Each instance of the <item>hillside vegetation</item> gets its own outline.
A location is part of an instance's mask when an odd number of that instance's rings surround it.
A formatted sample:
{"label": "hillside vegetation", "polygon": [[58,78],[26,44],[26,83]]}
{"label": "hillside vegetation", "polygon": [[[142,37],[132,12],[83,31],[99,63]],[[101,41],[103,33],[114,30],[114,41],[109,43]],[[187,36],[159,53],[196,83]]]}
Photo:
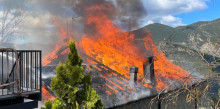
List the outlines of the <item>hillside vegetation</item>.
{"label": "hillside vegetation", "polygon": [[[143,39],[144,37],[144,31],[149,30],[152,38],[160,50],[161,50],[167,55],[168,59],[186,69],[190,69],[188,70],[197,74],[206,74],[211,71],[206,62],[202,59],[201,54],[209,55],[211,56],[220,57],[220,19],[216,19],[218,20],[210,21],[203,21],[195,23],[190,25],[184,26],[180,26],[175,28],[165,25],[157,23],[151,24],[144,27],[133,31],[134,34],[136,39]],[[140,46],[144,46],[138,42],[137,44]],[[220,72],[217,68],[215,72]]]}

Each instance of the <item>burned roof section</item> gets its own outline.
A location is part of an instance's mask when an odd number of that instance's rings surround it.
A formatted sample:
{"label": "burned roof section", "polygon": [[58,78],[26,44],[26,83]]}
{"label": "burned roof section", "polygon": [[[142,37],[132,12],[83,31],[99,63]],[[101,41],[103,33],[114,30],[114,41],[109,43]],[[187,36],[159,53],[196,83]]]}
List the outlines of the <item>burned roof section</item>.
{"label": "burned roof section", "polygon": [[[92,86],[97,92],[106,108],[108,108],[121,105],[129,102],[138,100],[138,99],[150,97],[155,96],[160,93],[165,93],[182,87],[183,82],[177,80],[164,77],[160,77],[162,81],[157,82],[157,77],[159,77],[154,74],[155,72],[154,67],[154,58],[152,57],[148,57],[147,62],[148,63],[143,63],[144,78],[138,78],[137,73],[140,68],[133,66],[129,67],[130,78],[129,78],[114,70],[93,58],[87,55],[82,53],[81,56],[90,60],[90,63],[82,63],[83,67],[84,67],[85,71],[84,73],[90,75],[92,79]],[[55,67],[57,66],[49,65],[43,67],[43,77],[44,85],[48,88],[46,89],[50,90],[50,79],[51,75],[55,76]],[[168,86],[170,88],[166,88],[159,90],[157,89],[157,85],[162,83],[160,82],[162,82]],[[191,82],[186,82],[189,86],[195,83],[200,80],[194,79],[189,81]],[[51,92],[53,91],[48,91]]]}

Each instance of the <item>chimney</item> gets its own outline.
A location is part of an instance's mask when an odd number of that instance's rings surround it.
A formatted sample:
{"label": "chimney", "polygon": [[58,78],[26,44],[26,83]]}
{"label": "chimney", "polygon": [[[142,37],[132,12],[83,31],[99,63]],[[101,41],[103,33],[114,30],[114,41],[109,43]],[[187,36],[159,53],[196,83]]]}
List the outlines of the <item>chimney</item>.
{"label": "chimney", "polygon": [[144,76],[147,82],[147,83],[154,84],[155,84],[155,80],[154,67],[154,56],[149,56],[148,58],[147,56],[145,63],[144,61],[143,66]]}
{"label": "chimney", "polygon": [[131,88],[135,88],[135,86],[137,83],[137,78],[138,68],[139,67],[133,66],[131,67],[130,68],[130,78],[129,85]]}

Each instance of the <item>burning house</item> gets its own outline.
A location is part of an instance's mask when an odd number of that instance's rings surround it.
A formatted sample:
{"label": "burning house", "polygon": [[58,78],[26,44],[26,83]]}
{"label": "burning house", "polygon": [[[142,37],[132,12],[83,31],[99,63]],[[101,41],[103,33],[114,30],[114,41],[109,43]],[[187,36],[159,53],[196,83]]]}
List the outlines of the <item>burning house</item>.
{"label": "burning house", "polygon": [[[86,74],[90,74],[92,81],[92,85],[99,95],[102,101],[106,108],[111,108],[122,109],[124,108],[129,109],[138,108],[142,109],[151,108],[159,109],[164,108],[177,108],[181,103],[181,108],[194,108],[197,106],[197,102],[194,101],[187,103],[186,98],[188,92],[184,92],[181,88],[184,83],[177,80],[173,80],[169,78],[163,78],[163,81],[158,81],[155,75],[154,65],[154,61],[149,61],[147,64],[143,62],[143,67],[144,77],[142,78],[138,77],[139,68],[135,66],[128,67],[129,73],[129,78],[116,71],[100,62],[89,56],[85,54],[82,54],[83,57],[87,57],[92,63],[83,63],[84,68]],[[50,82],[50,75],[55,75],[55,66],[51,65],[43,66],[43,82],[46,90],[45,99],[50,99],[50,100],[54,99],[54,95],[49,86]],[[166,96],[173,92],[179,89],[183,91],[174,99],[178,103],[170,104],[166,101],[172,97],[161,100],[158,97]],[[193,85],[199,81],[197,80],[191,80],[187,83],[191,89]],[[159,89],[158,85],[163,84],[168,84],[163,89]],[[147,58],[152,60],[152,57]],[[204,86],[202,86],[201,89],[204,89]],[[55,59],[52,63],[57,61]],[[59,56],[58,59],[63,57]],[[49,91],[50,97],[48,94]],[[164,86],[159,86],[162,87]]]}
{"label": "burning house", "polygon": [[[88,36],[93,34],[87,34],[83,37],[81,41],[77,42],[77,47],[84,62],[83,64],[86,74],[90,74],[92,81],[92,85],[99,95],[102,101],[106,108],[150,108],[150,106],[156,108],[165,107],[166,103],[158,99],[151,105],[151,100],[161,94],[167,94],[180,88],[185,84],[191,86],[200,80],[195,77],[185,70],[179,66],[172,63],[171,61],[167,60],[165,54],[157,48],[150,36],[149,32],[142,33],[145,37],[140,41],[139,45],[135,43],[134,33],[125,32],[121,32],[120,28],[116,27],[112,22],[104,17],[102,22],[100,23],[100,18],[95,17],[92,22],[97,26],[97,32],[95,36]],[[60,61],[64,62],[66,57],[68,53],[68,48],[66,47],[68,39],[71,37],[71,34],[67,35],[65,28],[61,25],[57,19],[54,19],[55,24],[58,26],[60,34],[61,40],[61,44],[56,45],[54,51],[47,54],[43,60],[43,76],[44,92],[43,93],[44,99],[54,99],[53,93],[50,89],[50,77],[56,75],[56,66]],[[180,96],[182,102],[185,100],[183,108],[189,108],[196,107],[195,104],[197,103],[187,103],[184,98],[188,94],[184,93]],[[110,26],[104,33],[102,28],[105,28],[106,25]],[[48,96],[48,91],[52,95]],[[175,105],[169,105],[175,107]]]}
{"label": "burning house", "polygon": [[[50,32],[59,33],[59,38],[54,38],[51,42],[56,46],[50,51],[44,50],[43,58],[41,61],[41,51],[33,50],[0,50],[0,108],[14,108],[28,104],[29,108],[37,108],[37,102],[41,100],[41,93],[43,101],[48,100],[54,100],[56,96],[51,89],[50,85],[52,77],[56,76],[56,67],[60,61],[64,63],[69,51],[67,45],[70,40],[74,40],[79,54],[83,60],[84,74],[89,74],[92,80],[92,87],[98,94],[105,108],[124,109],[146,109],[150,108],[157,109],[195,109],[209,106],[208,102],[204,100],[207,97],[200,94],[205,93],[209,87],[206,87],[206,81],[200,73],[201,69],[208,74],[207,65],[198,65],[204,61],[195,56],[195,52],[201,55],[198,51],[188,50],[183,47],[186,42],[172,43],[170,38],[169,44],[161,37],[162,43],[158,44],[149,30],[143,28],[142,18],[146,17],[147,13],[145,8],[140,0],[65,0],[61,2],[58,0],[36,0],[31,2],[28,6],[27,10],[31,12],[33,11],[30,6],[38,2],[42,2],[40,11],[35,13],[33,19],[39,14],[46,14],[42,17],[47,17],[46,21],[40,20],[34,23],[47,27],[44,23],[51,18],[49,28],[46,32],[47,36],[53,36]],[[69,12],[74,15],[69,15],[65,16],[66,13],[58,14],[57,13],[58,9],[62,9]],[[71,24],[67,24],[67,28],[62,24],[68,20],[72,20]],[[47,45],[47,38],[43,37],[43,41],[41,46]],[[46,10],[42,8],[48,5],[52,9]],[[35,36],[40,35],[44,32],[41,31]],[[191,63],[182,63],[186,60]],[[55,9],[52,7],[59,7],[61,8]],[[52,17],[53,13],[58,15]],[[198,60],[195,64],[191,62]],[[174,59],[178,58],[179,63]],[[179,55],[169,55],[173,53]],[[199,66],[199,70],[194,66]],[[56,5],[56,3],[61,4],[63,5]],[[202,90],[200,93],[198,90]]]}
{"label": "burning house", "polygon": [[[84,33],[79,38],[72,32],[67,32],[58,19],[53,19],[53,23],[57,26],[61,42],[55,46],[53,51],[45,55],[42,63],[43,65],[43,80],[45,88],[44,96],[45,94],[45,99],[54,99],[52,91],[50,91],[50,77],[56,75],[55,68],[59,61],[64,62],[68,52],[67,44],[69,40],[74,39],[77,47],[83,60],[83,65],[85,70],[85,74],[90,74],[92,81],[92,85],[100,97],[102,102],[105,106],[105,108],[116,108],[121,109],[126,108],[135,108],[144,109],[152,107],[157,109],[166,108],[197,108],[197,103],[200,101],[196,99],[194,102],[187,102],[186,100],[188,93],[183,91],[183,85],[187,88],[193,88],[195,83],[201,82],[201,79],[183,68],[175,64],[167,59],[165,53],[157,47],[151,37],[150,31],[144,31],[138,36],[132,32],[124,31],[113,23],[114,15],[117,14],[117,10],[109,2],[98,0],[93,1],[95,2],[80,2],[76,4],[79,7],[74,9],[79,15],[83,16],[81,24],[84,24]],[[176,104],[167,104],[166,100],[170,99],[169,97],[165,100],[158,99],[161,97],[166,96],[179,89],[182,89],[181,93],[178,94],[178,97],[175,97],[178,103]],[[47,96],[48,91],[52,96]],[[177,106],[182,103],[181,107]],[[155,102],[151,102],[153,98]]]}

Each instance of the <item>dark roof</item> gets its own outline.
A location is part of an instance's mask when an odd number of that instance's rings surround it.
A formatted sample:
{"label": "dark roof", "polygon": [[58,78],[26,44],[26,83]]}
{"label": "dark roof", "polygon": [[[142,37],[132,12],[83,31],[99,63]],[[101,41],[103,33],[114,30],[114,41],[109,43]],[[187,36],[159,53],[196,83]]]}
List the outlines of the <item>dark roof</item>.
{"label": "dark roof", "polygon": [[[112,107],[124,104],[128,102],[135,101],[142,98],[151,97],[156,95],[162,92],[157,92],[155,88],[153,87],[149,88],[148,86],[144,86],[139,80],[138,82],[135,89],[132,89],[129,85],[129,79],[117,72],[102,64],[95,63],[97,64],[83,64],[83,65],[85,69],[85,73],[90,74],[90,75],[92,79],[92,85],[99,95],[102,101],[106,108]],[[53,75],[55,75],[55,66],[46,66],[44,67],[43,68],[43,76],[43,80],[46,86],[48,87],[50,83],[50,76]],[[169,89],[169,90],[164,91],[161,93],[165,93],[168,91],[174,90],[181,87],[183,83],[173,81],[171,80],[166,80],[165,82],[170,84],[171,85]],[[190,83],[191,85],[197,81],[195,80]],[[49,75],[50,74],[47,73],[53,73]],[[49,76],[44,75],[45,74]]]}
{"label": "dark roof", "polygon": [[[106,108],[112,107],[124,104],[129,102],[138,100],[138,99],[150,97],[158,95],[158,93],[166,93],[169,91],[176,90],[177,88],[181,88],[183,83],[179,81],[168,79],[170,78],[162,78],[163,82],[164,82],[169,85],[169,90],[156,91],[155,87],[144,84],[141,80],[138,81],[135,89],[132,89],[129,85],[129,78],[126,77],[117,72],[94,59],[84,54],[80,54],[84,60],[84,58],[88,59],[88,58],[94,62],[92,63],[85,63],[81,64],[83,65],[85,69],[85,73],[91,74],[90,75],[92,79],[92,85],[99,95],[102,101]],[[54,60],[53,60],[51,64],[47,66],[44,66],[42,70],[43,74],[43,80],[48,90],[50,90],[50,80],[51,76],[55,76],[56,74],[56,65],[59,61],[64,62],[66,55],[58,55],[58,59]],[[188,83],[188,86],[192,85],[197,82],[201,80],[199,79],[195,79]]]}

